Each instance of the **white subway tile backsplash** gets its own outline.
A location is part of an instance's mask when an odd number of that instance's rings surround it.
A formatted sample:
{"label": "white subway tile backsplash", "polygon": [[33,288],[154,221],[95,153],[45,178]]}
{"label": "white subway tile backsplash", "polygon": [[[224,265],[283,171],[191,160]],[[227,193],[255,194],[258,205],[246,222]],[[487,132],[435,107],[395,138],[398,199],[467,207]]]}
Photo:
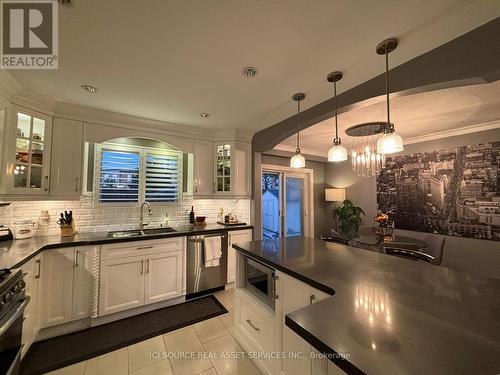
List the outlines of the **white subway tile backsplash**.
{"label": "white subway tile backsplash", "polygon": [[[0,224],[12,226],[14,221],[22,219],[32,219],[37,225],[37,235],[55,235],[60,233],[59,228],[56,223],[60,213],[66,210],[72,210],[77,230],[82,233],[89,232],[100,232],[114,230],[133,229],[138,226],[140,215],[140,208],[136,206],[105,206],[99,205],[95,206],[90,197],[82,197],[80,201],[45,201],[13,202],[10,206],[0,207]],[[173,226],[187,223],[191,206],[193,206],[197,216],[207,216],[207,223],[216,223],[221,207],[225,213],[232,212],[245,222],[250,224],[250,199],[185,199],[178,205],[152,205],[152,215],[148,216],[145,208],[145,221],[149,220],[153,223],[163,222],[167,213],[169,220],[169,224]],[[51,219],[48,226],[44,227],[38,224],[41,210],[48,210]]]}

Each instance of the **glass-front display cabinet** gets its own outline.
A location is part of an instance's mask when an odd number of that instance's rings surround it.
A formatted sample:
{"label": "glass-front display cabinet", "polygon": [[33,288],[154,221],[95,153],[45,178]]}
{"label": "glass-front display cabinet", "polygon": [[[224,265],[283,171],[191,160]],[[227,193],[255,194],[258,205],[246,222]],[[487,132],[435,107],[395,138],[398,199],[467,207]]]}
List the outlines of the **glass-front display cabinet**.
{"label": "glass-front display cabinet", "polygon": [[215,193],[224,194],[230,194],[232,190],[232,183],[233,183],[231,175],[232,167],[232,152],[233,146],[229,143],[215,143],[215,158],[216,156],[215,165]]}
{"label": "glass-front display cabinet", "polygon": [[44,114],[22,108],[16,106],[12,106],[9,111],[8,120],[6,124],[5,131],[7,143],[5,148],[4,157],[6,158],[5,169],[6,174],[3,188],[7,194],[47,194],[49,190],[50,162],[50,153],[52,122],[52,118]]}

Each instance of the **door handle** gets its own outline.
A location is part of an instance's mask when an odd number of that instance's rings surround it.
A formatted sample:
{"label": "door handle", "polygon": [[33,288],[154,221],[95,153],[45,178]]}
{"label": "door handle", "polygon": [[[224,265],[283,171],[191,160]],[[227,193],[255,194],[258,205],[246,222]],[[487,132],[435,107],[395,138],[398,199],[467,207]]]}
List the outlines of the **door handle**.
{"label": "door handle", "polygon": [[80,251],[78,250],[76,250],[75,257],[75,267],[78,267],[79,263],[79,255]]}
{"label": "door handle", "polygon": [[45,177],[45,184],[44,189],[45,191],[49,191],[49,177],[47,174]]}
{"label": "door handle", "polygon": [[257,327],[250,321],[252,320],[248,319],[246,321],[255,331],[259,332],[260,330],[261,329]]}
{"label": "door handle", "polygon": [[153,248],[153,245],[148,245],[150,246],[137,247],[136,250],[150,249]]}
{"label": "door handle", "polygon": [[309,300],[310,298],[310,304],[313,304],[315,299],[316,298],[314,294],[311,294]]}
{"label": "door handle", "polygon": [[141,260],[140,270],[140,274],[143,274],[144,272],[144,260]]}
{"label": "door handle", "polygon": [[37,270],[37,274],[33,277],[36,279],[39,279],[41,275],[41,260],[36,260],[35,264],[38,264]]}
{"label": "door handle", "polygon": [[150,259],[147,259],[146,262],[146,272],[144,273],[149,273],[150,269]]}

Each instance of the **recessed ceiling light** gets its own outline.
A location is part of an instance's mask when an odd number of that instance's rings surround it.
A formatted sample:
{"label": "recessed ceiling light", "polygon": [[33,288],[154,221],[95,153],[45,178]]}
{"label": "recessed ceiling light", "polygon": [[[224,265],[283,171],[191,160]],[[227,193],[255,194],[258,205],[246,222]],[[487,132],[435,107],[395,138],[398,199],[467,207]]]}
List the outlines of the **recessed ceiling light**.
{"label": "recessed ceiling light", "polygon": [[254,67],[249,66],[242,69],[242,74],[246,77],[254,77],[257,73],[257,69]]}
{"label": "recessed ceiling light", "polygon": [[205,112],[201,112],[203,113],[200,113],[200,115],[202,118],[206,118],[210,116],[210,114]]}
{"label": "recessed ceiling light", "polygon": [[84,84],[82,85],[81,86],[82,89],[87,91],[91,93],[95,93],[99,90],[95,87],[90,85]]}

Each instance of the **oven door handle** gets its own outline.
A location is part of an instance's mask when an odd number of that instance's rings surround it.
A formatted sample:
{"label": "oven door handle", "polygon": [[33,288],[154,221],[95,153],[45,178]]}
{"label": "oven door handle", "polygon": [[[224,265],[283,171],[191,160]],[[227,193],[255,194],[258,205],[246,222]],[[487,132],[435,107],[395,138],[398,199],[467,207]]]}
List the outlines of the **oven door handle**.
{"label": "oven door handle", "polygon": [[26,307],[30,300],[30,296],[26,296],[24,300],[22,302],[10,317],[4,322],[2,324],[0,327],[0,336],[2,336],[12,325],[23,313]]}

